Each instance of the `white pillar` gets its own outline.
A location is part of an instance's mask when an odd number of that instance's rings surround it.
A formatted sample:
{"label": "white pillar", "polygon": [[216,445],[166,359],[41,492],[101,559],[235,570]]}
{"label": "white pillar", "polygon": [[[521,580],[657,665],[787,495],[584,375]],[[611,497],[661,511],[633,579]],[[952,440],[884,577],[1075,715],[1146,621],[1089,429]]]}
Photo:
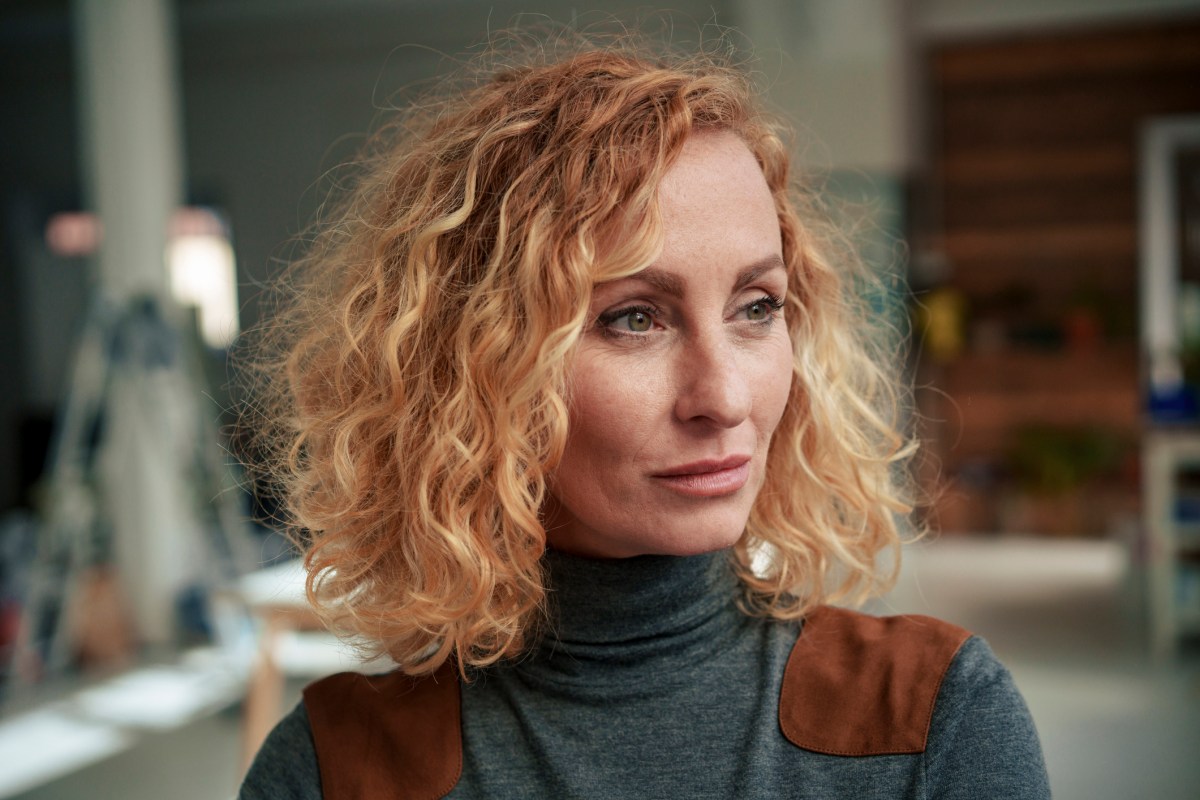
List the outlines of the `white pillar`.
{"label": "white pillar", "polygon": [[170,215],[183,201],[183,177],[178,78],[170,0],[75,0],[74,10],[85,187],[88,207],[99,214],[104,230],[96,283],[116,299],[149,292],[165,299],[167,282],[164,256]]}
{"label": "white pillar", "polygon": [[[104,233],[94,281],[97,291],[123,309],[133,297],[155,296],[163,309],[171,309],[165,255],[170,217],[184,198],[179,94],[171,0],[74,0],[86,203],[99,217]],[[140,639],[147,644],[170,644],[175,638],[175,601],[190,566],[185,544],[195,536],[195,499],[181,470],[187,450],[190,414],[198,412],[178,400],[188,393],[178,387],[181,368],[140,364],[129,358],[112,366],[97,474],[100,511],[112,525],[113,560]]]}

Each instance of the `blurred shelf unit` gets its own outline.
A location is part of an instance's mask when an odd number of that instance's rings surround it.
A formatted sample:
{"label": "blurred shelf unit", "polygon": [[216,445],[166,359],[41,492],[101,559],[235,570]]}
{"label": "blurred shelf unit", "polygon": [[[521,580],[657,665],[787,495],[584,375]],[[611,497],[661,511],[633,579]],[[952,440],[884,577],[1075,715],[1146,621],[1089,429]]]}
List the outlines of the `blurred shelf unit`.
{"label": "blurred shelf unit", "polygon": [[1174,653],[1181,638],[1200,636],[1200,430],[1188,433],[1164,430],[1148,434],[1144,444],[1146,521],[1148,526],[1150,581],[1151,643],[1155,654],[1166,656]]}
{"label": "blurred shelf unit", "polygon": [[[914,250],[912,281],[925,342],[916,376],[917,400],[932,458],[921,479],[939,502],[931,522],[947,531],[1008,532],[1055,535],[1102,535],[1140,516],[1139,446],[1144,428],[1138,321],[1138,133],[1146,118],[1200,112],[1200,15],[1185,15],[1172,20],[933,42],[925,60],[929,102],[926,145],[931,167],[926,183],[915,187],[912,219]],[[1089,470],[1065,462],[1075,437],[1086,451],[1088,435],[1121,447],[1106,466]],[[1020,472],[1027,459],[1015,450],[1040,447],[1049,468],[1075,473],[1076,479],[1044,487]],[[935,337],[921,317],[933,302],[950,311],[953,347],[931,352]]]}
{"label": "blurred shelf unit", "polygon": [[961,429],[956,438],[956,460],[986,457],[1004,451],[1013,444],[1012,431],[1028,425],[1084,425],[1107,426],[1132,434],[1139,430],[1138,361],[1134,344],[1098,346],[1082,352],[1008,349],[1000,351],[975,351],[963,354],[941,368],[938,385],[955,403],[955,408],[946,407],[945,415],[953,415]]}
{"label": "blurred shelf unit", "polygon": [[1152,650],[1161,657],[1176,653],[1180,639],[1200,637],[1200,113],[1148,119],[1141,128],[1139,255],[1140,259],[1141,345],[1147,364],[1142,377],[1153,426],[1143,441],[1145,517],[1149,571],[1148,592]]}

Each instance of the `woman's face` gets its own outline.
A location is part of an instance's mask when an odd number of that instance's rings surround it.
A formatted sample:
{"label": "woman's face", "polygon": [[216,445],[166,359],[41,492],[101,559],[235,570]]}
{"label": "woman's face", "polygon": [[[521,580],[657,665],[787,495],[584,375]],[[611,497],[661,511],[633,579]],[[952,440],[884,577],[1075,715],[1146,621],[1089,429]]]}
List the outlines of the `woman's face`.
{"label": "woman's face", "polygon": [[659,200],[665,235],[661,256],[642,273],[596,286],[586,329],[570,373],[570,429],[564,457],[551,479],[545,518],[549,542],[557,549],[585,556],[613,558],[647,554],[691,555],[727,547],[739,540],[763,480],[769,443],[789,396],[793,351],[780,306],[788,288],[776,210],[762,172],[748,148],[732,133],[693,134],[661,184]]}

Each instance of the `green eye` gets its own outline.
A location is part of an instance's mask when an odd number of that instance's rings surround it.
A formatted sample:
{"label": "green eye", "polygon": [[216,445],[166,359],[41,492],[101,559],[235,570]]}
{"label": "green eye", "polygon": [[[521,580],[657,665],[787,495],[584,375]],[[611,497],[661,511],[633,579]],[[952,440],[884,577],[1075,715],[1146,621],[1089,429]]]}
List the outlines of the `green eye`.
{"label": "green eye", "polygon": [[764,296],[744,306],[742,310],[746,315],[747,320],[764,324],[772,323],[783,306],[783,301],[773,296]]}
{"label": "green eye", "polygon": [[629,306],[603,313],[596,322],[600,328],[616,335],[638,334],[649,333],[653,331],[657,312],[654,308],[647,306]]}
{"label": "green eye", "polygon": [[645,332],[650,330],[652,326],[652,320],[649,314],[639,311],[634,311],[625,315],[627,320],[628,330],[635,332]]}

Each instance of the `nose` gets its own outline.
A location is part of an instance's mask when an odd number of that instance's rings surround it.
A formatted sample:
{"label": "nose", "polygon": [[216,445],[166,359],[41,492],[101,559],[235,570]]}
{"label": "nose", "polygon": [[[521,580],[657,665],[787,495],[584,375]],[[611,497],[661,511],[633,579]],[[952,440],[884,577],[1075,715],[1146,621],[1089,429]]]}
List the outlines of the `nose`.
{"label": "nose", "polygon": [[739,352],[719,334],[694,338],[680,353],[676,368],[677,388],[675,415],[682,422],[701,421],[718,428],[735,428],[751,414],[752,396],[745,364],[739,358]]}

